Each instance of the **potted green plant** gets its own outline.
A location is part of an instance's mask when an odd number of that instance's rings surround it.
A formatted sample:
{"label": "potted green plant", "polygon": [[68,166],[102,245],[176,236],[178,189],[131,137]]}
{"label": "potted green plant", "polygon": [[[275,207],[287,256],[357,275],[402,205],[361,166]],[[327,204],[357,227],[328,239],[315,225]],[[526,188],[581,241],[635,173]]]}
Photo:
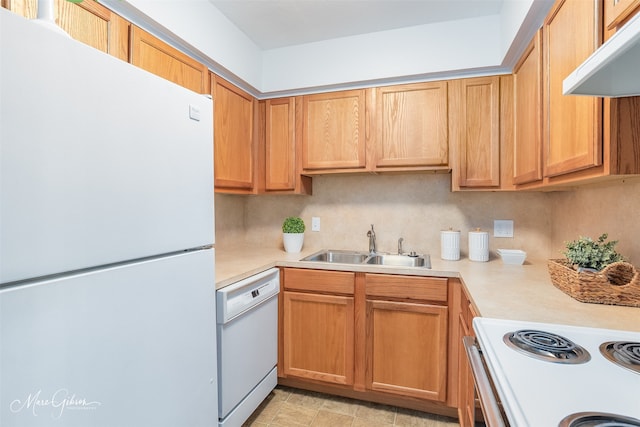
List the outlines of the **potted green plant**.
{"label": "potted green plant", "polygon": [[580,236],[577,240],[566,242],[566,251],[563,253],[571,264],[575,268],[580,272],[585,270],[595,272],[602,270],[606,266],[614,262],[623,261],[624,257],[615,250],[615,245],[619,242],[616,240],[605,242],[609,234],[603,233],[596,241],[589,237],[584,237]]}
{"label": "potted green plant", "polygon": [[297,253],[301,251],[303,245],[305,226],[304,221],[299,217],[287,217],[282,224],[283,240],[284,247],[286,252]]}

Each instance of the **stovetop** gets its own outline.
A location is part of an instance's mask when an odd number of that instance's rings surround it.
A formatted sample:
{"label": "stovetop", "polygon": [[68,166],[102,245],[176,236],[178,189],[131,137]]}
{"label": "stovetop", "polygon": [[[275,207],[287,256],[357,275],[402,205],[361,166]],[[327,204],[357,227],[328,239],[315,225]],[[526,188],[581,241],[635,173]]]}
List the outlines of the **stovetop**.
{"label": "stovetop", "polygon": [[[640,419],[640,401],[637,394],[640,389],[640,373],[614,364],[600,352],[600,345],[610,342],[640,342],[640,333],[614,330],[485,318],[475,318],[473,324],[484,357],[506,414],[511,425],[521,427],[556,426],[568,415],[584,412],[600,412],[616,414]],[[566,347],[573,350],[574,345],[589,355],[578,363],[568,363],[562,360],[551,361],[529,355],[507,344],[510,334],[522,330],[535,341],[552,346]],[[561,339],[539,335],[538,330],[559,335]]]}

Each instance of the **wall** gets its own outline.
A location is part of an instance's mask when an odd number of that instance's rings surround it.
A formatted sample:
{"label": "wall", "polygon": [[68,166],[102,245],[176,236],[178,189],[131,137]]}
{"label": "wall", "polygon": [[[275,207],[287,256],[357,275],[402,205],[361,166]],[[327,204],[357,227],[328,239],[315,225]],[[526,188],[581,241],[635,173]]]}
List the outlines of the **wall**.
{"label": "wall", "polygon": [[[550,253],[550,212],[549,195],[545,193],[501,193],[493,192],[471,193],[450,193],[450,174],[409,174],[405,175],[363,175],[319,176],[313,178],[313,196],[244,196],[216,195],[216,222],[217,246],[232,245],[235,238],[243,242],[271,247],[281,247],[281,222],[287,216],[301,216],[306,223],[305,246],[319,248],[368,250],[367,232],[371,224],[375,225],[379,251],[397,252],[397,238],[404,237],[404,250],[440,256],[440,230],[451,227],[461,230],[461,252],[468,253],[467,232],[477,227],[492,232],[493,219],[513,219],[515,223],[515,238],[490,239],[490,247],[494,257],[496,248],[520,248],[528,252],[530,259],[547,259]],[[313,233],[310,229],[312,216],[321,217],[321,231]]]}
{"label": "wall", "polygon": [[629,180],[618,180],[610,183],[584,187],[571,192],[551,194],[552,238],[552,255],[555,259],[564,257],[560,252],[564,250],[566,241],[574,240],[580,236],[588,236],[596,239],[603,233],[608,233],[610,240],[619,240],[616,250],[625,256],[633,265],[640,266],[640,228],[638,221],[640,210],[640,178]]}

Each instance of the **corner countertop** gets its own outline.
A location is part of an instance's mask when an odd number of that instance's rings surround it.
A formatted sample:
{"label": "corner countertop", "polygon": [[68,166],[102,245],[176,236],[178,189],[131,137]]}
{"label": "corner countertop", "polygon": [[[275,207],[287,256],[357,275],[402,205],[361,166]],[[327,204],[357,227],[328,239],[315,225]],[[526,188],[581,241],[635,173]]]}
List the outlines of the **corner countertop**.
{"label": "corner countertop", "polygon": [[500,258],[491,258],[489,262],[474,262],[464,259],[457,261],[444,261],[435,255],[431,257],[432,269],[305,262],[299,260],[323,248],[305,248],[301,253],[289,254],[278,248],[248,246],[216,247],[216,290],[272,267],[291,267],[426,276],[453,277],[461,280],[480,315],[486,317],[624,330],[640,332],[640,308],[583,303],[576,301],[552,285],[547,268],[547,260],[527,260],[524,265],[504,265]]}

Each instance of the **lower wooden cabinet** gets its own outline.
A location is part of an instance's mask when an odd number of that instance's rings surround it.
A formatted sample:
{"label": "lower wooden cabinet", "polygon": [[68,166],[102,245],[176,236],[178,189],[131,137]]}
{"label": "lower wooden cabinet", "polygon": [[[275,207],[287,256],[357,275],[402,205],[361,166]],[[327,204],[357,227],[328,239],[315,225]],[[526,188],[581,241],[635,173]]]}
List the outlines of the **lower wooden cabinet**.
{"label": "lower wooden cabinet", "polygon": [[284,291],[284,373],[288,375],[345,385],[353,385],[354,346],[353,342],[354,326],[354,298],[350,296],[324,295],[299,292]]}
{"label": "lower wooden cabinet", "polygon": [[449,377],[449,306],[448,279],[442,278],[284,268],[282,273],[280,348],[281,352],[279,376],[289,381],[296,381],[295,385],[308,385],[329,392],[337,390],[348,396],[398,404],[405,398],[417,408],[416,402],[429,402],[444,408],[450,402]]}
{"label": "lower wooden cabinet", "polygon": [[367,371],[366,384],[368,389],[414,397],[439,401],[444,401],[446,397],[447,337],[447,307],[428,304],[375,300],[367,300]]}
{"label": "lower wooden cabinet", "polygon": [[461,427],[474,427],[477,416],[481,413],[476,409],[477,405],[475,397],[474,380],[465,350],[462,344],[462,338],[466,336],[475,336],[472,326],[472,321],[476,314],[469,298],[462,287],[458,282],[460,297],[460,305],[458,315],[458,333],[459,341],[458,368],[458,413],[459,423]]}

